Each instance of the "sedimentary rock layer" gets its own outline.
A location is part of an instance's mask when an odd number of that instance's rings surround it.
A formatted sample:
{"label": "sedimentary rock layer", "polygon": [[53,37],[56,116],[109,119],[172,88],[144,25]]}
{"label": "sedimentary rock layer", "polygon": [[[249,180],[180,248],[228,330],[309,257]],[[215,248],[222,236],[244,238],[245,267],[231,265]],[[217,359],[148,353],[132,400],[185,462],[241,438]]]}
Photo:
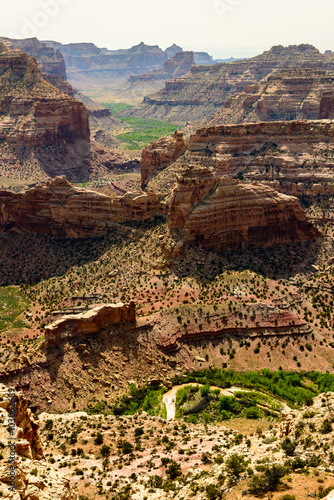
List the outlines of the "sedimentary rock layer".
{"label": "sedimentary rock layer", "polygon": [[184,241],[200,245],[207,249],[218,251],[226,251],[257,247],[266,247],[319,237],[320,233],[308,221],[296,198],[281,194],[268,187],[261,184],[244,184],[227,177],[216,178],[208,168],[189,166],[182,170],[169,201],[168,222],[170,230],[178,230],[181,237]]}
{"label": "sedimentary rock layer", "polygon": [[[0,384],[0,417],[3,424],[0,429],[0,440],[3,456],[3,464],[0,470],[0,492],[2,496],[17,500],[22,499],[40,500],[50,498],[57,500],[76,500],[77,496],[71,488],[69,478],[58,472],[55,466],[45,461],[43,446],[39,433],[39,425],[27,406],[27,402],[22,393]],[[11,449],[9,445],[9,437],[15,442],[16,453],[14,459],[9,460]],[[12,471],[12,465],[15,469],[14,486],[13,494],[9,489],[11,485]],[[47,471],[47,481],[41,479]],[[10,422],[11,434],[7,427]],[[8,418],[13,417],[15,424]]]}
{"label": "sedimentary rock layer", "polygon": [[229,98],[222,109],[209,121],[207,125],[233,124],[250,122],[296,120],[308,119],[315,120],[319,118],[320,101],[323,93],[334,88],[334,73],[320,70],[302,69],[286,69],[256,84],[246,86],[241,92]]}
{"label": "sedimentary rock layer", "polygon": [[6,43],[6,46],[12,49],[19,49],[31,56],[36,58],[39,68],[43,74],[51,75],[55,77],[59,77],[61,80],[66,81],[66,68],[64,59],[60,51],[40,42],[37,38],[21,39],[13,39],[2,37],[0,37],[0,42]]}
{"label": "sedimentary rock layer", "polygon": [[148,220],[156,214],[161,213],[162,209],[160,202],[163,196],[158,194],[147,194],[142,192],[134,193],[129,192],[122,196],[114,198],[94,192],[74,187],[62,176],[48,182],[43,186],[37,186],[23,193],[15,193],[10,191],[0,190],[0,232],[8,231],[33,232],[40,234],[48,234],[68,238],[81,238],[104,235],[116,224],[132,221],[139,221]]}
{"label": "sedimentary rock layer", "polygon": [[0,141],[5,141],[9,144],[24,145],[29,147],[38,146],[50,146],[59,145],[64,142],[73,143],[77,140],[89,140],[89,128],[87,111],[83,104],[70,98],[44,80],[34,58],[19,50],[7,50],[3,45],[0,49]]}
{"label": "sedimentary rock layer", "polygon": [[48,347],[58,345],[63,342],[68,338],[75,336],[81,336],[99,332],[106,327],[122,323],[136,323],[135,305],[132,301],[129,305],[121,304],[106,304],[98,306],[82,314],[64,316],[60,319],[45,328],[45,346]]}
{"label": "sedimentary rock layer", "polygon": [[323,93],[320,104],[319,119],[328,119],[333,120],[334,118],[334,92],[332,91],[327,91]]}
{"label": "sedimentary rock layer", "polygon": [[162,138],[150,144],[143,149],[141,160],[141,182],[144,187],[148,182],[156,173],[165,168],[175,161],[187,148],[185,139],[182,132],[176,132],[170,137]]}
{"label": "sedimentary rock layer", "polygon": [[319,69],[334,72],[334,56],[326,56],[322,54],[315,48],[309,45],[288,46],[276,46],[260,55],[250,59],[207,66],[194,66],[190,72],[185,76],[167,81],[164,88],[153,95],[147,96],[139,107],[124,112],[124,116],[130,116],[147,117],[167,120],[173,123],[185,123],[190,121],[197,123],[209,120],[225,103],[226,99],[241,91],[248,85],[254,85],[267,76],[272,75],[281,69],[296,68],[302,68]]}
{"label": "sedimentary rock layer", "polygon": [[[176,179],[176,175],[185,161],[192,164],[196,163],[213,168],[218,176],[227,175],[249,181],[259,180],[271,184],[277,189],[288,194],[294,193],[299,195],[317,193],[330,194],[333,190],[334,156],[334,123],[330,121],[303,121],[273,122],[263,122],[251,124],[229,125],[201,128],[188,140],[186,152],[163,173],[158,173],[165,166],[159,163],[159,158],[163,158],[164,152],[159,148],[154,156],[154,147],[147,146],[150,150],[150,155],[156,161],[148,162],[143,166],[143,176],[148,170],[152,179],[155,171],[157,177],[148,183],[148,188],[161,191],[170,189]],[[321,184],[314,189],[314,184]]]}

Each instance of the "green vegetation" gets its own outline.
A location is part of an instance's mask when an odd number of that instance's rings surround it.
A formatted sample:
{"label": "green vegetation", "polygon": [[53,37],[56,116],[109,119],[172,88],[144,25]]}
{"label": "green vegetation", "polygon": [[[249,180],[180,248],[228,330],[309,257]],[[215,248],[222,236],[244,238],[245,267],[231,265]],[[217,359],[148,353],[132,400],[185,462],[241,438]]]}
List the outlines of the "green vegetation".
{"label": "green vegetation", "polygon": [[[173,381],[174,385],[189,383],[207,384],[223,388],[227,388],[233,386],[239,386],[264,392],[274,397],[288,402],[293,407],[298,408],[306,404],[311,405],[314,397],[324,392],[330,392],[334,391],[334,374],[315,372],[285,372],[282,370],[272,372],[267,369],[242,373],[235,372],[231,370],[225,370],[214,368],[189,373],[182,377],[176,377]],[[257,394],[258,402],[262,404],[265,403],[265,396],[261,396]],[[242,399],[245,399],[244,393]]]}
{"label": "green vegetation", "polygon": [[283,407],[268,396],[253,392],[238,392],[233,396],[222,396],[219,389],[210,390],[210,386],[208,384],[201,387],[189,385],[181,388],[177,391],[176,398],[176,418],[186,417],[187,421],[196,424],[199,420],[205,423],[218,422],[229,419],[235,416],[243,416],[249,419],[256,419],[268,416],[274,417],[279,415],[274,412]]}
{"label": "green vegetation", "polygon": [[18,288],[12,287],[0,287],[0,332],[1,332],[9,328],[23,328],[26,326],[24,322],[17,317],[28,307],[29,303],[28,301],[19,290]]}
{"label": "green vegetation", "polygon": [[117,135],[117,138],[123,142],[123,149],[140,150],[148,144],[162,137],[171,135],[176,130],[180,127],[176,125],[167,123],[161,121],[131,117],[126,117],[118,116],[121,112],[132,107],[128,105],[120,103],[102,103],[106,108],[110,109],[111,113],[120,119],[125,123],[131,127],[131,131]]}
{"label": "green vegetation", "polygon": [[125,395],[121,399],[118,405],[113,407],[113,413],[116,415],[132,415],[139,411],[144,411],[153,416],[161,416],[162,418],[166,418],[166,408],[162,401],[163,395],[167,390],[164,388],[149,388],[151,387],[137,388],[133,383],[130,387],[130,396]]}
{"label": "green vegetation", "polygon": [[103,104],[102,102],[102,106],[109,109],[112,115],[116,115],[121,112],[131,108],[135,106],[133,106],[123,103],[108,103],[104,102]]}

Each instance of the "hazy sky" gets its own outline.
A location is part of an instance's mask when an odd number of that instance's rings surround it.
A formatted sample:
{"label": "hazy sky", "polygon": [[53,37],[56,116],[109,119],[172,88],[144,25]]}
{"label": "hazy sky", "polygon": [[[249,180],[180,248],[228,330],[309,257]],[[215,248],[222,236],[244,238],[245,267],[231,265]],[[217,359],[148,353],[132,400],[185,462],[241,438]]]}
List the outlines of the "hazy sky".
{"label": "hazy sky", "polygon": [[16,38],[36,36],[40,39],[58,40],[64,43],[90,41],[101,47],[106,47],[110,49],[127,48],[142,41],[151,45],[159,45],[164,49],[173,43],[180,45],[186,50],[207,51],[216,58],[253,56],[278,44],[286,45],[304,43],[312,44],[322,51],[334,48],[334,0],[328,0],[136,0],[0,0],[1,11],[0,26],[0,35]]}

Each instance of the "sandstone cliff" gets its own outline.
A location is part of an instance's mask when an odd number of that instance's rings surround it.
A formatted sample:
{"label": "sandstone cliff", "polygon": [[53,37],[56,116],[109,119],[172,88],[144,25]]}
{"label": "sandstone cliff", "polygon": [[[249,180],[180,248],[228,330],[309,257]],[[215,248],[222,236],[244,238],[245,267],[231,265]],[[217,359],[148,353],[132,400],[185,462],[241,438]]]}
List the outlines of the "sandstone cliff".
{"label": "sandstone cliff", "polygon": [[24,39],[13,39],[2,37],[0,37],[0,41],[6,44],[10,48],[15,49],[19,49],[31,56],[36,58],[39,67],[42,73],[46,75],[50,75],[54,77],[59,77],[62,81],[66,81],[66,68],[64,59],[60,51],[52,48],[41,42],[36,38]]}
{"label": "sandstone cliff", "polygon": [[320,104],[319,117],[319,119],[329,119],[333,120],[334,118],[334,93],[332,90],[323,93]]}
{"label": "sandstone cliff", "polygon": [[296,198],[290,197],[279,193],[268,187],[261,184],[244,184],[227,177],[216,178],[208,168],[191,166],[183,169],[177,179],[177,183],[169,200],[168,225],[171,230],[177,230],[182,240],[217,251],[226,251],[243,249],[247,248],[272,246],[297,241],[317,238],[321,235],[308,221]]}
{"label": "sandstone cliff", "polygon": [[64,173],[70,180],[79,181],[107,174],[111,170],[115,169],[119,171],[137,166],[137,162],[131,162],[123,153],[110,151],[91,142],[87,110],[83,104],[65,94],[44,79],[35,59],[20,50],[11,50],[1,42],[0,47],[0,160],[0,176],[24,179],[30,182],[45,180]]}
{"label": "sandstone cliff", "polygon": [[276,121],[308,119],[318,119],[321,97],[324,92],[332,89],[334,84],[334,73],[319,70],[301,69],[288,69],[279,72],[263,80],[257,84],[247,86],[239,93],[229,98],[222,109],[218,111],[208,124],[212,125],[267,121]]}
{"label": "sandstone cliff", "polygon": [[[45,461],[43,447],[39,432],[39,424],[27,407],[27,402],[21,392],[10,391],[5,385],[1,384],[0,389],[1,400],[0,405],[0,415],[2,424],[0,434],[0,442],[4,450],[4,460],[0,470],[0,495],[16,500],[25,499],[32,499],[36,500],[50,498],[57,500],[76,500],[77,496],[73,491],[68,477],[59,473],[54,466]],[[8,444],[9,434],[7,425],[11,414],[10,406],[15,402],[16,409],[14,419],[13,434],[12,438],[16,439],[16,456],[13,464],[9,459],[10,450]],[[11,463],[15,466],[15,489],[13,493],[8,489],[11,485]],[[45,472],[47,476],[47,480],[42,479]],[[37,474],[32,470],[36,468]]]}
{"label": "sandstone cliff", "polygon": [[100,332],[103,329],[121,323],[136,323],[135,303],[131,302],[128,306],[121,303],[117,304],[108,304],[97,306],[90,310],[81,314],[64,316],[60,319],[45,328],[45,347],[55,346],[63,342],[67,339],[76,336],[82,336]]}
{"label": "sandstone cliff", "polygon": [[19,50],[6,50],[0,53],[0,140],[5,141],[9,144],[24,145],[29,147],[59,145],[64,141],[72,144],[77,140],[89,140],[88,116],[85,107],[80,103],[70,98],[44,80],[34,58]]}
{"label": "sandstone cliff", "polygon": [[321,54],[317,49],[309,45],[300,45],[287,47],[277,46],[266,52],[249,60],[244,60],[207,66],[194,66],[188,74],[180,78],[167,81],[164,89],[151,96],[146,97],[141,106],[124,112],[124,116],[135,116],[162,119],[179,124],[183,124],[190,121],[197,123],[209,120],[215,112],[225,104],[226,99],[241,91],[248,85],[254,85],[267,76],[272,75],[281,69],[298,68],[320,69],[334,72],[334,57]]}
{"label": "sandstone cliff", "polygon": [[71,186],[65,177],[58,177],[51,181],[47,182],[45,186],[38,186],[22,193],[0,190],[0,232],[7,232],[13,230],[23,232],[33,232],[41,234],[50,234],[61,237],[70,238],[81,238],[104,235],[117,224],[128,222],[149,220],[155,215],[162,212],[163,208],[160,203],[164,195],[141,193],[129,193],[113,199],[105,195]]}
{"label": "sandstone cliff", "polygon": [[[160,169],[164,168],[158,161],[164,156],[158,147],[156,157],[153,149],[149,155],[156,160],[143,166],[143,176],[148,170],[152,179],[147,186],[151,190],[168,191],[175,181],[177,174],[185,162],[202,164],[213,168],[218,176],[227,175],[248,181],[259,180],[268,183],[272,183],[275,188],[283,192],[300,195],[316,193],[329,194],[333,192],[334,146],[333,147],[334,125],[331,121],[290,121],[286,122],[262,122],[253,124],[233,125],[224,125],[199,129],[187,142],[187,150],[180,158],[165,171],[159,174]],[[157,176],[153,178],[155,172]]]}
{"label": "sandstone cliff", "polygon": [[182,132],[176,132],[170,137],[162,138],[152,143],[151,143],[142,150],[141,163],[141,181],[143,186],[147,185],[148,181],[161,170],[165,168],[175,161],[181,154],[185,152],[187,146]]}

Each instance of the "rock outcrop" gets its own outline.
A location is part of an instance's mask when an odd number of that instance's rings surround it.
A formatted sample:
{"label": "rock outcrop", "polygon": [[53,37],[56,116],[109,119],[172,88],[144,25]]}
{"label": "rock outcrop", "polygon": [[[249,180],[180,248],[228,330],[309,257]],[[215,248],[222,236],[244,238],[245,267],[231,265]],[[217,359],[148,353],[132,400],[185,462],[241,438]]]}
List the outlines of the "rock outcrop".
{"label": "rock outcrop", "polygon": [[279,70],[291,68],[304,68],[324,70],[334,72],[334,56],[326,56],[322,54],[315,48],[309,45],[288,46],[276,46],[260,55],[250,59],[207,66],[194,66],[188,74],[180,78],[167,81],[164,88],[153,95],[147,96],[139,107],[130,109],[123,113],[124,116],[130,116],[147,117],[166,120],[178,124],[189,122],[197,123],[207,121],[216,113],[218,109],[224,106],[226,99],[241,91],[247,86],[256,84],[265,77],[273,75]]}
{"label": "rock outcrop", "polygon": [[87,312],[75,315],[70,315],[64,316],[55,322],[45,328],[45,346],[50,347],[58,345],[63,342],[68,338],[82,336],[100,332],[104,328],[124,323],[136,323],[135,305],[132,301],[129,305],[121,304],[105,304],[95,307]]}
{"label": "rock outcrop", "polygon": [[328,119],[333,120],[334,118],[334,92],[332,91],[328,91],[323,93],[320,104],[319,117],[319,119]]}
{"label": "rock outcrop", "polygon": [[189,52],[179,52],[165,62],[164,63],[162,68],[158,70],[152,71],[152,72],[134,76],[132,76],[127,80],[132,85],[139,81],[141,82],[160,81],[165,81],[170,78],[175,78],[180,77],[184,75],[190,71],[192,66],[195,64],[194,56],[193,52],[187,51]]}
{"label": "rock outcrop", "polygon": [[268,187],[261,184],[243,184],[228,177],[216,178],[209,168],[189,166],[181,171],[169,201],[168,222],[170,230],[177,230],[182,240],[209,249],[217,251],[226,251],[257,247],[267,247],[320,237],[320,232],[309,223],[296,198],[281,194]]}
{"label": "rock outcrop", "polygon": [[37,186],[25,192],[17,193],[10,191],[0,190],[0,232],[12,231],[25,232],[32,232],[40,234],[49,234],[66,238],[84,238],[104,235],[117,224],[148,220],[155,215],[163,212],[164,208],[161,204],[164,195],[145,193],[141,192],[135,193],[130,192],[118,197],[114,198],[96,192],[74,187],[62,176],[47,182],[45,186]]}
{"label": "rock outcrop", "polygon": [[0,42],[6,43],[6,46],[12,49],[19,49],[31,56],[36,58],[39,67],[42,73],[46,75],[51,75],[54,77],[59,77],[62,81],[66,81],[66,70],[64,58],[59,50],[56,50],[44,43],[41,43],[37,38],[23,39],[13,39],[2,37],[0,37]]}
{"label": "rock outcrop", "polygon": [[227,99],[223,108],[209,121],[208,125],[232,124],[267,121],[301,120],[305,119],[316,120],[319,116],[320,103],[323,92],[331,90],[334,85],[334,73],[319,70],[303,69],[285,69],[256,84],[246,86],[241,92]]}
{"label": "rock outcrop", "polygon": [[19,50],[6,50],[0,53],[0,141],[5,141],[9,144],[21,145],[29,147],[52,146],[59,145],[64,142],[73,143],[77,140],[84,140],[88,141],[90,136],[87,111],[81,103],[70,98],[44,80],[34,58]]}
{"label": "rock outcrop", "polygon": [[[71,488],[69,478],[60,474],[54,466],[45,461],[42,441],[39,434],[39,424],[32,414],[22,393],[8,388],[1,383],[0,388],[1,401],[0,406],[0,416],[2,424],[0,431],[0,442],[3,448],[4,459],[0,468],[0,495],[14,500],[27,499],[41,500],[47,498],[52,498],[56,500],[77,500],[77,496]],[[14,455],[9,446],[9,439],[13,439],[16,451]],[[8,425],[10,425],[11,433],[9,433]],[[42,479],[47,476],[47,480]]]}
{"label": "rock outcrop", "polygon": [[[334,134],[334,124],[330,121],[309,121],[263,122],[253,124],[231,125],[224,125],[198,129],[187,142],[187,150],[176,162],[168,167],[166,171],[159,174],[160,169],[159,158],[163,158],[163,152],[158,148],[156,157],[153,149],[150,154],[155,161],[144,166],[144,173],[149,170],[152,179],[147,186],[151,190],[168,191],[175,181],[177,174],[185,163],[198,164],[213,168],[218,176],[227,175],[247,181],[259,180],[271,184],[277,189],[288,194],[306,195],[314,193],[319,194],[329,194],[333,192],[334,150],[333,140]],[[154,170],[157,176],[154,180]]]}
{"label": "rock outcrop", "polygon": [[1,42],[0,50],[0,176],[25,179],[30,183],[48,179],[64,173],[70,180],[81,181],[107,174],[111,170],[123,171],[138,166],[137,162],[128,162],[128,158],[120,152],[109,151],[91,142],[87,109],[82,103],[68,96],[45,80],[34,58],[17,49],[13,50]]}
{"label": "rock outcrop", "polygon": [[159,172],[177,160],[180,155],[186,151],[187,146],[182,132],[176,132],[170,137],[165,137],[151,143],[142,150],[141,163],[141,182],[143,186],[147,185],[150,179]]}

